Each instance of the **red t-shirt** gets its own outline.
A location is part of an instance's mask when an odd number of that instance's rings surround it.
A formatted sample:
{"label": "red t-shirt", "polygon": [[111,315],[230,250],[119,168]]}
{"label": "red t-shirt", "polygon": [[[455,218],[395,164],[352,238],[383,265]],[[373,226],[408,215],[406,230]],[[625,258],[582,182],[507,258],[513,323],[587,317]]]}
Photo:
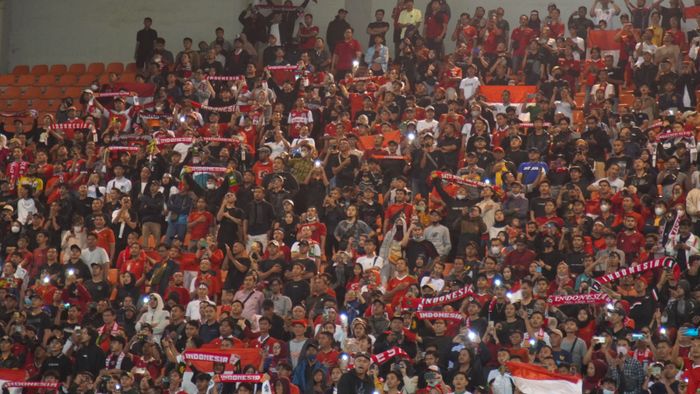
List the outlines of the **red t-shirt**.
{"label": "red t-shirt", "polygon": [[203,216],[205,220],[199,223],[194,224],[190,229],[190,240],[198,240],[206,237],[212,224],[214,220],[213,216],[210,212],[206,211],[196,211],[191,213],[188,217],[188,222],[194,222],[198,220]]}
{"label": "red t-shirt", "polygon": [[351,70],[353,61],[356,60],[356,53],[363,51],[358,41],[354,39],[349,40],[351,41],[342,41],[336,44],[335,48],[334,53],[338,58],[336,65],[336,70]]}
{"label": "red t-shirt", "polygon": [[391,303],[393,305],[400,305],[401,300],[407,292],[408,288],[412,284],[418,283],[414,277],[408,275],[401,279],[396,278],[398,277],[393,278],[388,282],[387,287],[387,291],[391,291],[403,283],[407,283],[409,285],[405,289],[397,291],[392,298]]}
{"label": "red t-shirt", "polygon": [[430,16],[426,20],[426,37],[430,39],[437,40],[443,31],[443,26],[445,25],[446,19],[444,13],[439,12]]}
{"label": "red t-shirt", "polygon": [[536,36],[536,32],[532,29],[528,27],[523,28],[517,27],[519,28],[515,28],[511,34],[511,40],[517,42],[517,48],[513,50],[513,56],[524,56],[528,46],[531,40]]}
{"label": "red t-shirt", "polygon": [[[308,27],[302,23],[299,28],[299,33],[305,35],[315,33],[317,37],[319,32],[320,31],[318,27],[313,25]],[[314,35],[314,37],[309,37],[302,41],[299,45],[301,49],[313,49],[315,44],[316,39]]]}

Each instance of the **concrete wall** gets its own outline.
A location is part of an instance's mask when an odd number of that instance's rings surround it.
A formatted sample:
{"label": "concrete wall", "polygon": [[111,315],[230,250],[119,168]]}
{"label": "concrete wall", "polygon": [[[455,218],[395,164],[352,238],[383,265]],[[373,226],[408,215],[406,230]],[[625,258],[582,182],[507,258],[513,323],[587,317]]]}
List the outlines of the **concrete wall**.
{"label": "concrete wall", "polygon": [[[175,53],[180,49],[182,37],[191,36],[196,43],[200,40],[212,41],[216,26],[223,27],[229,40],[241,30],[236,17],[249,4],[250,0],[201,0],[197,1],[167,0],[89,0],[0,0],[0,10],[5,5],[4,17],[0,11],[0,72],[6,71],[18,64],[88,63],[95,61],[110,62],[114,61],[129,62],[133,60],[136,31],[142,28],[143,17],[150,16],[155,20],[153,26],[167,41],[167,48]],[[397,0],[318,0],[318,3],[310,3],[308,10],[314,14],[315,22],[320,28],[324,38],[327,25],[339,8],[349,9],[348,21],[356,28],[358,38],[363,46],[367,43],[366,26],[373,19],[374,11],[381,8],[387,10],[387,20]],[[454,48],[449,38],[459,14],[465,11],[472,13],[478,4],[489,10],[502,5],[506,11],[506,18],[513,28],[516,24],[518,16],[536,9],[540,11],[541,18],[545,17],[546,7],[552,0],[529,0],[525,1],[507,0],[448,0],[453,13],[448,29],[447,50]],[[560,0],[556,2],[562,11],[562,16],[565,20],[583,0]],[[429,0],[415,0],[416,7],[424,11]],[[592,1],[584,1],[589,8]],[[297,5],[302,0],[293,0]]]}

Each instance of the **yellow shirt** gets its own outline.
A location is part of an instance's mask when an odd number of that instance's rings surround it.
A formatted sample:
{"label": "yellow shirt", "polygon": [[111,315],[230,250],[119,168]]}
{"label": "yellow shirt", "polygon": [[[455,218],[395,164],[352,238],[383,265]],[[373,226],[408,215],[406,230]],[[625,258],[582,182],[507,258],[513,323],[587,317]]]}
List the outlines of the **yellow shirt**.
{"label": "yellow shirt", "polygon": [[18,186],[28,185],[32,188],[35,193],[42,192],[44,188],[44,184],[42,179],[37,177],[21,176],[18,181]]}
{"label": "yellow shirt", "polygon": [[650,26],[653,32],[653,36],[652,37],[651,42],[658,47],[662,45],[663,45],[663,41],[664,31],[662,27],[660,26]]}
{"label": "yellow shirt", "polygon": [[[422,22],[422,14],[420,10],[415,8],[411,11],[405,10],[402,11],[399,16],[398,23],[404,25],[413,25],[417,26],[418,24]],[[401,34],[401,38],[404,38],[407,29],[404,27]]]}

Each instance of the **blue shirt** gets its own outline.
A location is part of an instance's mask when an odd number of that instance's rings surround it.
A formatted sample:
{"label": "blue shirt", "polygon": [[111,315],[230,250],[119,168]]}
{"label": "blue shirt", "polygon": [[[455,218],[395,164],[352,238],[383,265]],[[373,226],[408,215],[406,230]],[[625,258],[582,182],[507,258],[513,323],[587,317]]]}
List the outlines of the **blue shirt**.
{"label": "blue shirt", "polygon": [[526,185],[534,183],[537,179],[543,170],[545,174],[549,171],[547,164],[543,162],[525,162],[521,163],[517,170],[518,173],[522,173],[522,183]]}

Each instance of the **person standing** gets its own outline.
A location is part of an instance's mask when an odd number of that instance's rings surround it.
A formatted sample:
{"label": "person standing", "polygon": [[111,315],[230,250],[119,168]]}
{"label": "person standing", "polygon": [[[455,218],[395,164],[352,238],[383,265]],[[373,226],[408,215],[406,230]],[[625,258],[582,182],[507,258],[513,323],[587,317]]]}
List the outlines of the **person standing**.
{"label": "person standing", "polygon": [[354,356],[354,368],[342,375],[338,383],[337,394],[370,394],[374,392],[375,388],[373,378],[368,373],[371,360],[369,354],[365,353],[356,353]]}
{"label": "person standing", "polygon": [[146,17],[143,22],[144,28],[137,32],[137,43],[135,51],[135,61],[138,68],[143,68],[150,59],[152,57],[155,46],[155,41],[158,36],[156,31],[151,28],[152,24],[152,20],[150,17]]}
{"label": "person standing", "polygon": [[337,44],[343,41],[343,37],[346,31],[351,28],[350,24],[346,21],[346,17],[348,12],[347,10],[340,8],[334,20],[330,22],[327,29],[326,38],[326,42],[330,53],[334,53],[336,44]]}
{"label": "person standing", "polygon": [[381,36],[383,44],[386,40],[386,34],[388,31],[390,26],[388,22],[384,21],[385,12],[382,8],[375,11],[375,21],[369,23],[367,29],[367,34],[370,36],[368,46],[372,46],[375,42],[374,38],[377,36]]}

